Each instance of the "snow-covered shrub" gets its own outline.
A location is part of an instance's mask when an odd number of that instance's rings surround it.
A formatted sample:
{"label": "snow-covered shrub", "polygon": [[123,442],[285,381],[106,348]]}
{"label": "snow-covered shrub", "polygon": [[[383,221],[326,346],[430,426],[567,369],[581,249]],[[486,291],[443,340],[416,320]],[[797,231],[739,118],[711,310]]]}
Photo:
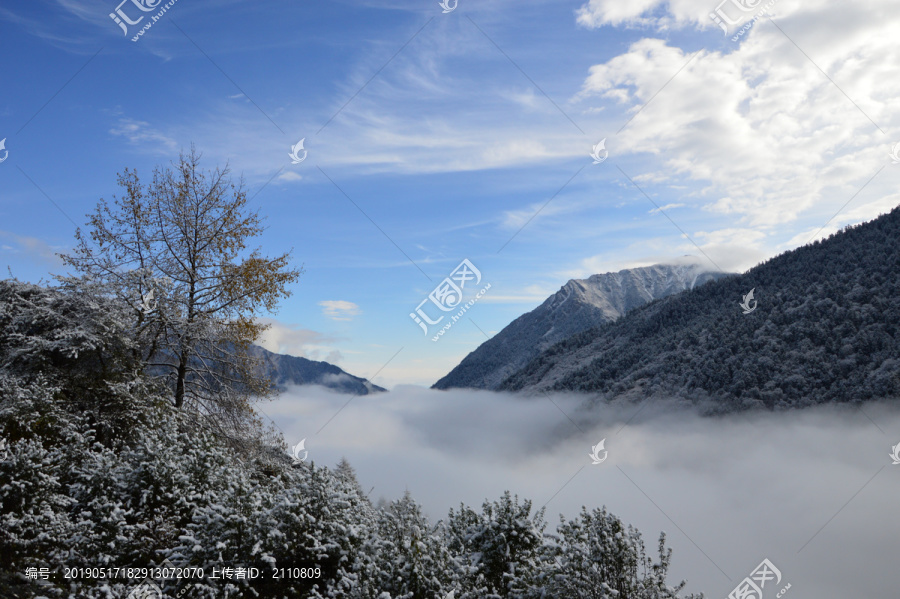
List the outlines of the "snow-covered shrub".
{"label": "snow-covered shrub", "polygon": [[[0,281],[0,598],[124,599],[143,580],[106,574],[64,578],[64,569],[148,568],[169,565],[203,569],[205,577],[186,580],[155,578],[167,598],[364,599],[443,599],[451,590],[457,599],[544,598],[675,599],[682,586],[670,589],[665,583],[670,557],[661,536],[658,563],[647,557],[639,533],[604,511],[586,512],[558,527],[558,536],[545,535],[542,510],[533,515],[531,503],[506,493],[497,501],[486,501],[479,513],[464,505],[433,526],[411,496],[373,508],[345,460],[333,470],[310,463],[292,465],[280,439],[269,440],[255,432],[236,443],[211,421],[177,409],[145,375],[116,304],[79,291],[46,289],[13,281]],[[28,568],[47,568],[48,580],[29,580],[24,574]],[[238,568],[256,568],[259,578],[238,577]]]}
{"label": "snow-covered shrub", "polygon": [[591,599],[676,599],[685,582],[674,588],[667,586],[666,579],[672,552],[665,548],[665,535],[661,534],[659,541],[659,562],[654,563],[647,554],[640,532],[630,526],[626,527],[620,519],[603,509],[588,510],[582,507],[581,515],[567,522],[562,516],[557,535],[550,535],[558,544],[549,552],[553,559],[550,565],[546,587],[551,596]]}
{"label": "snow-covered shrub", "polygon": [[453,589],[456,576],[456,564],[444,540],[443,527],[430,524],[411,495],[407,492],[401,499],[391,502],[376,511],[377,526],[372,529],[362,552],[358,568],[361,579],[357,596],[377,599],[386,595],[394,599],[414,599],[428,597],[443,597]]}
{"label": "snow-covered shrub", "polygon": [[521,503],[507,491],[498,502],[485,501],[480,514],[463,505],[458,512],[451,511],[447,522],[448,542],[461,564],[462,590],[455,595],[467,599],[503,597],[527,597],[540,574],[540,558],[544,527],[543,510],[531,515],[531,501],[525,500]]}

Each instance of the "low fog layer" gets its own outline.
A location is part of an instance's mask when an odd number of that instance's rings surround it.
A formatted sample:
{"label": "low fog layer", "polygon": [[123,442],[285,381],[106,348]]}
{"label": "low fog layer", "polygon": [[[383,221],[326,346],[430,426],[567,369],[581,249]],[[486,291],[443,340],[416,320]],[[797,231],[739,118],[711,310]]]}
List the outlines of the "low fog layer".
{"label": "low fog layer", "polygon": [[[579,412],[582,396],[558,395],[527,398],[481,391],[434,391],[416,387],[401,387],[389,393],[353,398],[317,388],[294,388],[260,407],[280,427],[290,445],[305,439],[310,461],[332,467],[344,456],[353,464],[364,491],[374,487],[371,498],[397,499],[408,489],[434,522],[463,502],[478,510],[485,499],[497,499],[505,489],[533,501],[535,510],[546,504],[547,532],[554,532],[560,516],[575,517],[583,504],[590,509],[603,506],[642,532],[649,552],[655,555],[659,531],[665,531],[674,554],[670,583],[687,578],[686,592],[703,592],[711,599],[725,596],[766,557],[784,574],[778,589],[766,585],[766,599],[790,583],[786,598],[896,597],[900,576],[897,566],[897,540],[900,536],[900,465],[892,465],[891,448],[900,442],[900,410],[874,404],[855,407],[824,407],[795,412],[740,414],[718,419],[698,416],[689,408],[653,404],[595,408],[590,416]],[[609,458],[594,466],[589,453],[602,438]]]}

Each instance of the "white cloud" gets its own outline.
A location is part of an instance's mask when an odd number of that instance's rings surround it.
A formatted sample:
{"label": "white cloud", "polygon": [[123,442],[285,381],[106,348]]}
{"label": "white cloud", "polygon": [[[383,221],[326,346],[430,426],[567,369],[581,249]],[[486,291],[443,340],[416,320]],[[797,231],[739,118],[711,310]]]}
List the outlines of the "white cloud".
{"label": "white cloud", "polygon": [[126,138],[131,143],[149,152],[170,155],[178,150],[179,144],[175,139],[154,128],[147,122],[125,117],[119,119],[117,124],[109,130],[110,134]]}
{"label": "white cloud", "polygon": [[732,228],[728,229],[722,229],[711,232],[698,231],[695,235],[695,240],[705,240],[708,245],[716,245],[731,244],[739,246],[749,246],[757,243],[765,237],[764,233],[753,229],[745,229]]}
{"label": "white cloud", "polygon": [[627,2],[612,0],[591,0],[577,11],[577,22],[585,27],[596,28],[605,25],[637,24],[648,23],[650,18],[640,18],[651,9],[660,4],[663,0],[631,0]]}
{"label": "white cloud", "polygon": [[325,385],[330,384],[343,384],[350,383],[354,380],[347,373],[331,374],[326,373],[321,377],[320,382]]}
{"label": "white cloud", "polygon": [[892,193],[859,206],[850,205],[842,209],[823,225],[799,232],[793,237],[781,245],[781,249],[789,249],[826,238],[841,229],[842,225],[859,223],[870,219],[875,216],[887,213],[900,204],[900,193]]}
{"label": "white cloud", "polygon": [[62,262],[57,253],[63,249],[49,245],[46,241],[33,237],[20,235],[7,231],[0,230],[0,239],[4,239],[16,244],[12,245],[4,244],[0,249],[16,254],[22,253],[36,261],[55,268],[62,266]]}
{"label": "white cloud", "polygon": [[[602,254],[588,257],[582,260],[577,268],[569,269],[559,273],[560,277],[576,278],[583,279],[595,274],[611,273],[626,269],[641,268],[659,264],[678,265],[695,265],[702,270],[714,272],[720,268],[726,272],[741,272],[755,265],[766,257],[759,251],[754,251],[748,255],[745,248],[725,245],[706,244],[700,246],[706,254],[699,252],[698,248],[687,242],[673,249],[684,254],[678,257],[664,251],[646,254],[646,250],[654,245],[652,239],[642,241],[622,251],[618,251],[613,255]],[[672,246],[668,242],[656,244],[660,250],[669,250]]]}
{"label": "white cloud", "polygon": [[532,161],[551,157],[553,154],[539,141],[528,138],[508,139],[502,142],[497,142],[485,147],[481,154],[481,159],[487,164],[514,163],[525,160]]}
{"label": "white cloud", "polygon": [[666,211],[685,206],[685,203],[670,203],[653,209],[652,209],[647,213],[651,214],[655,214],[661,212]]}
{"label": "white cloud", "polygon": [[[632,45],[628,52],[592,68],[584,86],[583,95],[624,101],[632,106],[632,112],[646,105],[621,135],[627,151],[658,156],[673,181],[680,175],[697,182],[711,182],[711,189],[705,193],[708,208],[717,212],[737,214],[759,225],[789,222],[827,191],[852,193],[885,162],[888,141],[872,124],[778,29],[770,25],[756,27],[748,39],[730,53],[702,51],[649,104],[645,105],[687,61],[691,54],[658,39],[644,39]],[[869,27],[878,43],[855,35],[831,40],[824,57],[816,54],[817,63],[861,100],[867,113],[885,128],[890,126],[900,83],[884,82],[868,96],[852,80],[862,78],[848,71],[847,56],[853,56],[853,71],[881,71],[886,61],[898,55],[894,44],[877,34],[900,23],[896,16],[884,24],[875,19]],[[816,47],[813,39],[803,45],[808,54]],[[837,20],[832,10],[828,17]]]}
{"label": "white cloud", "polygon": [[586,209],[590,209],[596,205],[596,199],[589,197],[582,197],[578,199],[559,195],[555,197],[551,196],[520,209],[502,211],[500,218],[500,225],[508,230],[517,231],[527,225],[534,224],[538,218],[545,222],[551,217],[558,216],[571,216]]}
{"label": "white cloud", "polygon": [[[743,269],[813,233],[884,164],[893,141],[877,130],[851,101],[770,22],[763,18],[737,43],[709,44],[668,84],[673,75],[687,63],[692,51],[660,39],[643,39],[586,72],[583,81],[550,81],[557,91],[584,85],[568,102],[554,90],[552,97],[588,131],[604,131],[599,119],[620,124],[636,115],[619,135],[609,134],[610,172],[615,161],[661,205],[682,206],[673,217],[723,269]],[[565,122],[555,107],[511,70],[509,79],[495,81],[461,65],[486,40],[473,28],[431,30],[400,55],[317,137],[313,135],[325,119],[282,106],[278,122],[297,139],[304,136],[318,144],[309,151],[326,169],[352,166],[353,177],[385,172],[411,174],[541,166],[577,157],[585,159],[592,143]],[[778,25],[885,131],[895,130],[900,106],[900,84],[892,74],[900,53],[894,40],[900,13],[884,10],[885,2],[870,0],[839,7],[820,0],[776,2]],[[210,110],[215,119],[186,122],[156,133],[166,139],[194,139],[216,164],[228,159],[251,180],[266,182],[285,163],[290,144],[274,127],[258,127],[260,114],[245,102],[226,102]],[[662,29],[704,29],[694,41],[720,43],[721,33],[708,17],[718,0],[654,0],[626,3],[609,0],[590,0],[577,15],[582,26],[649,25]],[[822,234],[844,224],[874,217],[893,194],[890,169],[886,169]],[[397,49],[381,41],[354,68],[334,100],[335,112]],[[537,218],[565,215],[575,228],[586,204],[555,199]],[[502,213],[500,224],[514,231],[532,217],[542,201]],[[760,232],[752,243],[711,241],[720,228],[719,238],[736,229]],[[315,171],[312,160],[278,177],[280,183],[298,181]],[[141,135],[149,125],[132,121],[120,134]],[[488,66],[504,74],[510,67],[501,54]],[[689,243],[671,247],[673,251],[699,252]],[[550,169],[529,169],[529,181]],[[427,118],[409,118],[421,112],[427,106]],[[656,253],[652,247],[635,255]],[[712,237],[700,239],[697,229]]]}
{"label": "white cloud", "polygon": [[343,300],[325,300],[318,303],[323,309],[323,314],[330,319],[338,321],[350,321],[355,316],[361,313],[359,306],[355,303]]}
{"label": "white cloud", "polygon": [[[900,82],[887,74],[900,59],[896,38],[900,13],[884,10],[884,1],[871,0],[851,5],[779,0],[777,22],[791,39],[765,18],[759,21],[737,44],[726,39],[724,50],[701,49],[697,55],[659,39],[646,38],[633,43],[626,52],[591,68],[578,99],[592,106],[612,101],[627,109],[633,120],[616,136],[620,155],[640,157],[624,170],[653,197],[661,189],[678,192],[679,223],[718,264],[747,268],[751,257],[764,258],[807,241],[850,199],[854,201],[820,232],[820,238],[845,224],[869,220],[898,204],[892,172],[887,168],[866,186],[866,182],[887,163],[892,142],[869,119],[888,132],[900,125]],[[621,3],[610,0],[592,0],[579,11],[579,23],[592,26],[647,22],[661,28],[715,26],[708,16],[715,3],[682,0]],[[682,222],[689,208],[732,221],[720,230],[693,231]]]}
{"label": "white cloud", "polygon": [[328,362],[332,364],[337,364],[343,361],[343,356],[341,352],[337,350],[332,350],[324,357],[324,361]]}
{"label": "white cloud", "polygon": [[76,54],[89,56],[96,51],[97,36],[90,30],[85,28],[83,21],[89,21],[106,26],[110,21],[107,15],[108,11],[98,0],[94,6],[89,6],[86,2],[74,0],[55,0],[60,10],[53,10],[53,18],[48,18],[47,11],[33,12],[28,4],[5,3],[8,5],[0,8],[0,20],[7,21],[16,25],[23,31],[38,38],[54,47]]}
{"label": "white cloud", "polygon": [[[740,17],[749,20],[768,4],[768,0],[678,0],[632,0],[628,2],[617,0],[590,0],[576,11],[577,23],[588,28],[598,28],[604,26],[646,26],[662,30],[694,26],[717,29],[718,27],[709,15],[720,6],[725,5],[723,9],[730,20],[735,21]],[[773,6],[778,9],[790,4],[790,0],[778,0]],[[740,28],[739,23],[731,29]],[[748,8],[738,8],[739,4]]]}
{"label": "white cloud", "polygon": [[262,318],[258,321],[269,326],[255,343],[262,347],[275,353],[291,355],[313,359],[319,359],[318,356],[324,351],[331,351],[329,358],[334,354],[334,350],[328,350],[329,344],[334,342],[335,340],[316,331],[302,328],[295,324],[286,324],[271,318]]}
{"label": "white cloud", "polygon": [[294,182],[303,180],[303,176],[293,171],[286,171],[277,177],[277,181],[284,182]]}
{"label": "white cloud", "polygon": [[[670,582],[688,579],[687,592],[704,592],[709,597],[723,597],[766,556],[782,570],[786,582],[810,597],[890,597],[894,590],[891,572],[900,525],[895,515],[900,483],[887,456],[900,433],[900,412],[870,403],[862,408],[890,436],[886,436],[854,407],[828,407],[777,413],[748,413],[726,418],[699,418],[689,411],[649,404],[639,413],[636,405],[599,406],[583,412],[578,406],[584,397],[558,394],[549,400],[477,391],[434,391],[403,385],[391,392],[353,401],[320,432],[314,434],[346,401],[346,397],[315,389],[282,396],[265,407],[292,443],[306,437],[309,458],[318,465],[335,465],[343,455],[352,463],[365,490],[375,486],[373,497],[399,498],[408,489],[434,522],[461,502],[478,509],[485,498],[496,499],[507,490],[534,501],[534,510],[546,503],[549,532],[554,531],[560,513],[571,519],[583,505],[591,509],[603,506],[640,530],[651,551],[660,531],[666,531],[674,552]],[[595,467],[588,456],[591,446],[605,438],[609,459]],[[821,529],[799,555],[798,550]],[[560,410],[579,424],[577,429]]]}

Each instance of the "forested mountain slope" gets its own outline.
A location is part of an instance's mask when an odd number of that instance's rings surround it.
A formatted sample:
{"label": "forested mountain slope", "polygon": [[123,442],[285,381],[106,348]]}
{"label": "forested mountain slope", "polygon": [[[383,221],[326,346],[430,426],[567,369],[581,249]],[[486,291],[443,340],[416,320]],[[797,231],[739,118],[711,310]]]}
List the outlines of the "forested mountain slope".
{"label": "forested mountain slope", "polygon": [[[696,402],[709,401],[723,409],[764,405],[768,407],[803,406],[827,402],[848,402],[900,396],[900,208],[873,221],[846,229],[825,240],[779,255],[742,275],[724,278],[687,293],[659,300],[637,309],[614,323],[577,334],[549,348],[501,385],[506,390],[567,390],[594,392],[607,399],[623,396],[686,398]],[[746,315],[738,303],[753,288],[757,306]]]}
{"label": "forested mountain slope", "polygon": [[261,369],[265,376],[271,380],[274,386],[280,390],[285,390],[288,385],[321,385],[339,392],[360,395],[386,391],[381,387],[373,384],[365,379],[351,375],[340,368],[327,362],[311,360],[300,357],[274,353],[258,346],[251,346],[251,353],[259,360]]}
{"label": "forested mountain slope", "polygon": [[676,264],[663,264],[623,270],[614,273],[596,274],[586,279],[572,279],[535,309],[519,317],[497,334],[468,355],[458,366],[433,386],[438,389],[461,387],[495,389],[510,375],[516,372],[550,346],[577,333],[615,320],[627,312],[652,300],[690,289],[725,275],[709,271],[709,266],[691,257],[685,257]]}

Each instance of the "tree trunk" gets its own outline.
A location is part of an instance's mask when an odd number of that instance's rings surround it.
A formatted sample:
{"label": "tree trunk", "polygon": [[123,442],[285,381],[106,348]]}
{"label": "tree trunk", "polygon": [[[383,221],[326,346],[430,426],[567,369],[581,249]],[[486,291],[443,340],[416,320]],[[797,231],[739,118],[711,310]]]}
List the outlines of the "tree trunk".
{"label": "tree trunk", "polygon": [[187,367],[187,353],[183,351],[180,357],[177,374],[175,397],[175,408],[181,408],[183,404],[185,392],[185,382]]}

